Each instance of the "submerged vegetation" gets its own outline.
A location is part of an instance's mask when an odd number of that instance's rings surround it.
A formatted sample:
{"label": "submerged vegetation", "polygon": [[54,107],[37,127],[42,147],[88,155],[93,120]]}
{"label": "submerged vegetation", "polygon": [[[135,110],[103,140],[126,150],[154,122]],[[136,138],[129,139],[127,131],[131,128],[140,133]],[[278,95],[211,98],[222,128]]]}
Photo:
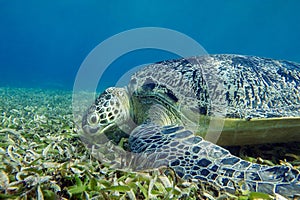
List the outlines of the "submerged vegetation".
{"label": "submerged vegetation", "polygon": [[[80,129],[75,126],[72,114],[72,93],[68,91],[29,89],[0,88],[0,199],[121,199],[240,199],[273,199],[274,197],[264,194],[237,190],[235,195],[229,194],[221,189],[207,183],[182,181],[169,169],[163,169],[140,173],[127,172],[115,170],[95,159],[85,147],[79,138]],[[262,146],[235,148],[230,149],[236,154],[250,161],[272,165],[281,163],[296,166],[300,165],[300,145],[296,143],[278,147]],[[290,163],[283,163],[285,158],[289,158]]]}

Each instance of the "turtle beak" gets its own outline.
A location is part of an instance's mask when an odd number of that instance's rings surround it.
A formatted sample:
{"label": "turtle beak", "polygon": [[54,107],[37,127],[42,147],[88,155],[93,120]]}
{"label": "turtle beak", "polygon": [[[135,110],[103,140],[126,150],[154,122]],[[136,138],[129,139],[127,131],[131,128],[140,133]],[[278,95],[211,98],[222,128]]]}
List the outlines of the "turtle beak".
{"label": "turtle beak", "polygon": [[97,133],[100,129],[100,127],[96,126],[97,127],[93,127],[88,125],[85,125],[82,127],[84,132],[87,134],[93,134]]}
{"label": "turtle beak", "polygon": [[97,133],[101,134],[107,130],[113,127],[114,125],[115,124],[110,124],[104,127],[102,126],[94,126],[86,125],[82,126],[83,131],[87,134],[93,134]]}

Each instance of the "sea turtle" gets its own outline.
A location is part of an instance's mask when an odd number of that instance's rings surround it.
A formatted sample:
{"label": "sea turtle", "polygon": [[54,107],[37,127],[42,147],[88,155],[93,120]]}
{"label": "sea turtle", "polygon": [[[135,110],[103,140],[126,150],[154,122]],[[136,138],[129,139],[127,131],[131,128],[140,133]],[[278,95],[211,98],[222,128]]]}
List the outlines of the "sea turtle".
{"label": "sea turtle", "polygon": [[[299,171],[289,166],[268,166],[250,163],[235,156],[218,145],[234,145],[279,142],[300,141],[300,64],[290,62],[252,56],[236,55],[205,55],[190,58],[164,61],[149,65],[141,69],[132,76],[128,86],[121,88],[112,87],[105,90],[87,111],[82,120],[82,127],[86,135],[107,135],[113,140],[119,140],[129,132],[128,148],[133,154],[127,164],[136,170],[150,169],[165,166],[172,168],[178,176],[184,179],[197,179],[210,182],[231,192],[235,191],[237,185],[244,189],[272,194],[276,193],[289,197],[300,193],[300,178]],[[220,125],[224,128],[218,133]],[[221,133],[219,140],[214,144],[218,138]]]}

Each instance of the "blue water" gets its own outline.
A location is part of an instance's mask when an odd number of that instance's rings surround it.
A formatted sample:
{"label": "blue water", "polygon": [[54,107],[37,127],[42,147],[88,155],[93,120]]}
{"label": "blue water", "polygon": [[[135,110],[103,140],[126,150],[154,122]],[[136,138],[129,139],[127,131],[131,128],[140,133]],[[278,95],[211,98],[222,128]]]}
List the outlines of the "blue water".
{"label": "blue water", "polygon": [[[183,33],[191,37],[201,44],[210,53],[228,53],[247,54],[280,59],[285,59],[300,62],[300,43],[299,39],[300,33],[300,1],[296,0],[232,0],[228,1],[224,0],[174,0],[170,1],[154,0],[150,1],[142,0],[120,1],[80,0],[54,0],[50,1],[32,0],[23,1],[19,0],[0,0],[0,24],[1,28],[0,35],[0,86],[19,87],[32,87],[72,89],[76,74],[82,62],[92,49],[107,38],[123,31],[140,27],[162,27],[172,29]],[[149,49],[133,52],[123,56],[114,62],[108,69],[99,84],[101,88],[114,85],[124,72],[134,66],[166,59],[174,58],[174,54]]]}

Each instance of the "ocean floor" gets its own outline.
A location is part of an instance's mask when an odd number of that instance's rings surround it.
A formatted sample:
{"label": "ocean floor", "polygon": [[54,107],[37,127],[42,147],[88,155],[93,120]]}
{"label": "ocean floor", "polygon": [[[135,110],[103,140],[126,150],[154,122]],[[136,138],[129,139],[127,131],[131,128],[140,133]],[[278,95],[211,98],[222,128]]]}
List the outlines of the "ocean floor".
{"label": "ocean floor", "polygon": [[[75,126],[72,111],[72,91],[13,88],[0,88],[0,199],[179,199],[273,199],[270,195],[237,190],[235,195],[229,194],[207,183],[182,181],[170,169],[163,169],[142,173],[126,172],[112,169],[93,157],[80,139],[80,128]],[[300,143],[291,143],[293,144],[275,146],[271,145],[249,146],[231,148],[232,152],[244,159],[259,163],[263,163],[268,165],[281,164],[293,165],[299,168],[300,162]]]}

